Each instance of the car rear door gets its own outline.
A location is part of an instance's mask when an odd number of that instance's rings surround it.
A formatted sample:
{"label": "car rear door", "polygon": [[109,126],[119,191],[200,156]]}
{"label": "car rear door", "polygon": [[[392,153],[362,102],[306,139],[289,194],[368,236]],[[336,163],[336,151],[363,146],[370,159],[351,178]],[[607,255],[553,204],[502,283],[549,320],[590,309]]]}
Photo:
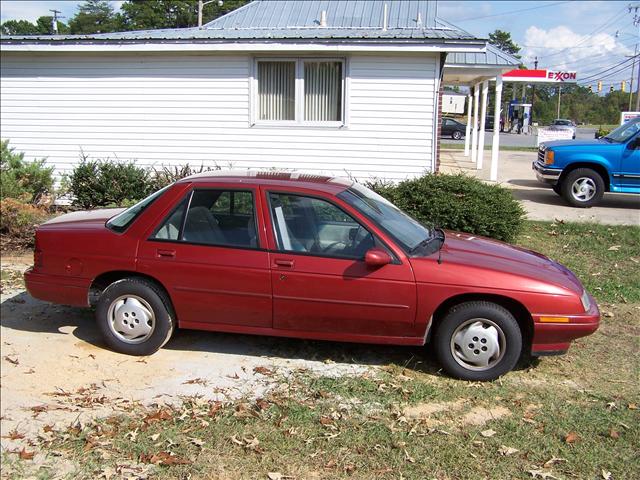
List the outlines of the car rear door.
{"label": "car rear door", "polygon": [[138,256],[138,270],[159,280],[169,291],[181,327],[207,329],[216,324],[259,327],[272,327],[272,307],[270,269],[264,229],[260,228],[260,197],[256,186],[244,185],[232,188],[227,184],[201,184],[191,188],[186,195],[164,214],[157,224],[147,232],[145,238],[140,244]]}
{"label": "car rear door", "polygon": [[[273,289],[274,328],[303,332],[323,332],[327,338],[365,340],[383,336],[412,336],[416,311],[416,287],[410,263],[399,261],[392,251],[361,222],[334,198],[305,192],[264,189],[263,202],[267,219],[267,233],[270,249],[270,264]],[[395,262],[376,269],[368,267],[364,261],[364,253],[373,246],[384,248],[396,258]]]}

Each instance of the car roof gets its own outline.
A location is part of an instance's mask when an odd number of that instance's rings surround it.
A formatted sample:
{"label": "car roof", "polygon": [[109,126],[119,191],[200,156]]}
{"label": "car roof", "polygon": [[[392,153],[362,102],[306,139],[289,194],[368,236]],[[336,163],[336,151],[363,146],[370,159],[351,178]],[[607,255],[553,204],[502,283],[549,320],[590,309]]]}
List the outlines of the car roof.
{"label": "car roof", "polygon": [[337,177],[315,174],[281,171],[276,170],[272,171],[246,170],[215,170],[198,173],[181,179],[177,183],[189,182],[194,183],[220,182],[229,183],[249,183],[255,185],[264,185],[288,187],[286,186],[305,187],[335,193],[342,191],[350,187],[355,182],[348,178]]}

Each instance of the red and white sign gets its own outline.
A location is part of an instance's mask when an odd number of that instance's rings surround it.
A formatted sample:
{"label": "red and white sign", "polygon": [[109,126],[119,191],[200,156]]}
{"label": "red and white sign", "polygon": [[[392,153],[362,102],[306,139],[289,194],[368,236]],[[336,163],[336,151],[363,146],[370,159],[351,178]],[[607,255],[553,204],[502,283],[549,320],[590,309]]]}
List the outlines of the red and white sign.
{"label": "red and white sign", "polygon": [[517,69],[503,74],[503,80],[511,82],[536,83],[577,83],[577,72],[573,71],[562,71],[542,69],[533,70],[521,69]]}

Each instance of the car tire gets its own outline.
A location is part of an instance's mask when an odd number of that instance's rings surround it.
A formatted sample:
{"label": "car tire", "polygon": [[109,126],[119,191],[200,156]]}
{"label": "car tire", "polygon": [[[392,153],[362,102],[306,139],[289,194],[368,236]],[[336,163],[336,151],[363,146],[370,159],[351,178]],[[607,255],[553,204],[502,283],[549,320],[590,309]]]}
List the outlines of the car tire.
{"label": "car tire", "polygon": [[140,277],[131,277],[114,282],[103,291],[98,301],[96,311],[96,321],[105,341],[110,348],[120,353],[139,356],[151,355],[161,348],[170,338],[174,329],[174,314],[171,302],[166,293],[154,283]]}
{"label": "car tire", "polygon": [[605,188],[604,182],[601,176],[594,170],[587,168],[579,168],[572,171],[562,180],[561,189],[562,196],[571,206],[582,208],[589,208],[596,204],[602,199]]}
{"label": "car tire", "polygon": [[452,377],[472,381],[488,381],[493,380],[513,369],[521,356],[522,348],[522,333],[516,320],[508,310],[497,304],[485,301],[472,301],[453,306],[438,326],[434,339],[436,355],[444,371]]}
{"label": "car tire", "polygon": [[561,185],[557,183],[553,185],[552,186],[552,190],[558,195],[562,195],[561,189]]}
{"label": "car tire", "polygon": [[452,138],[455,140],[459,140],[462,138],[462,134],[460,131],[454,130],[452,133]]}

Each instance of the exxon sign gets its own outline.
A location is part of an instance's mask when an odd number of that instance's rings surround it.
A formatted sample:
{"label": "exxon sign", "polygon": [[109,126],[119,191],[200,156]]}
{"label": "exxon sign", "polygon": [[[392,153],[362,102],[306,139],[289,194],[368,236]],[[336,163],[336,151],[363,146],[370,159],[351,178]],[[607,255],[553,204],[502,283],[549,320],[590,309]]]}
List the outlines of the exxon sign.
{"label": "exxon sign", "polygon": [[559,82],[571,81],[576,82],[576,72],[561,71],[557,71],[547,70],[547,78],[554,81]]}
{"label": "exxon sign", "polygon": [[576,83],[577,79],[577,72],[573,71],[558,71],[543,69],[537,69],[533,70],[525,69],[517,69],[506,73],[503,76],[504,80],[510,82],[533,83],[546,83],[550,84],[559,83]]}

